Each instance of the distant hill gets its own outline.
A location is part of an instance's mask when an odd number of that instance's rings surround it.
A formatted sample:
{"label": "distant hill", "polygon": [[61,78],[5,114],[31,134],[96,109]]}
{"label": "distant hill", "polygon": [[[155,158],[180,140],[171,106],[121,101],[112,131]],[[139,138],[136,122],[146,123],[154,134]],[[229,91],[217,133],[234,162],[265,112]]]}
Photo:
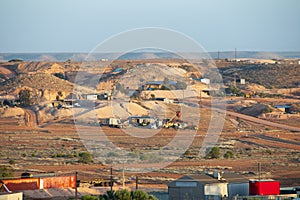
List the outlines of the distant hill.
{"label": "distant hill", "polygon": [[[20,59],[26,61],[65,61],[69,60],[76,61],[84,61],[89,54],[87,53],[0,53],[0,61],[7,61],[15,59]],[[273,59],[296,58],[300,58],[300,52],[270,52],[248,51],[237,51],[237,58],[245,58],[268,59]],[[155,59],[161,58],[165,59],[169,59],[180,58],[179,56],[173,53],[169,52],[156,52],[150,51],[152,52],[133,52],[125,54],[119,57],[118,60],[132,60]],[[224,52],[209,52],[209,54],[212,58],[216,58],[225,59],[225,58],[232,59],[236,56],[234,51],[226,51]],[[93,60],[110,59],[114,58],[117,55],[114,53],[99,53],[91,55]],[[200,54],[192,53],[188,53],[192,58],[196,58]]]}

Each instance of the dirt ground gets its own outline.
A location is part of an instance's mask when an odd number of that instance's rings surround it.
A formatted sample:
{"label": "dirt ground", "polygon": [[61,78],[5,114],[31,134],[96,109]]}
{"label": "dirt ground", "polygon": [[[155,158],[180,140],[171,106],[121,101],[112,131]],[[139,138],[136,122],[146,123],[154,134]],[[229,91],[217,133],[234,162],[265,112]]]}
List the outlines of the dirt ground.
{"label": "dirt ground", "polygon": [[[280,129],[237,118],[229,115],[225,117],[225,124],[217,145],[220,149],[220,159],[206,159],[198,157],[198,153],[206,133],[209,123],[211,115],[210,110],[206,108],[201,108],[201,121],[193,141],[186,153],[174,162],[163,168],[146,173],[137,173],[125,171],[125,179],[128,184],[134,185],[135,181],[132,177],[138,176],[140,184],[150,188],[160,188],[167,189],[167,184],[171,181],[185,174],[190,174],[201,173],[205,171],[227,171],[236,172],[242,174],[248,178],[258,178],[257,166],[260,161],[262,168],[261,176],[264,178],[272,178],[280,180],[282,186],[293,186],[300,185],[300,145],[299,132]],[[56,121],[42,126],[34,125],[34,122],[20,123],[20,118],[0,118],[0,131],[1,135],[0,146],[0,164],[12,167],[15,176],[19,176],[23,171],[28,171],[34,174],[54,172],[58,174],[69,174],[79,172],[79,179],[86,183],[96,179],[100,179],[109,180],[110,165],[104,165],[97,161],[90,164],[84,164],[78,163],[78,153],[86,151],[77,132],[78,127],[76,127],[71,119]],[[132,147],[137,148],[145,148],[145,145],[150,148],[158,148],[164,146],[175,137],[176,131],[172,129],[162,129],[152,139],[136,139],[129,135],[123,133],[121,129],[103,127],[102,129],[106,136],[114,143],[121,148],[132,149]],[[122,170],[113,170],[113,178],[121,185],[123,175]],[[79,129],[92,133],[97,133],[99,127],[83,125]],[[233,158],[224,159],[223,155],[228,151],[233,151]],[[29,116],[33,121],[37,121],[28,110],[24,110]],[[15,163],[9,163],[12,159]],[[293,124],[295,127],[299,124]],[[142,163],[140,167],[144,167]]]}

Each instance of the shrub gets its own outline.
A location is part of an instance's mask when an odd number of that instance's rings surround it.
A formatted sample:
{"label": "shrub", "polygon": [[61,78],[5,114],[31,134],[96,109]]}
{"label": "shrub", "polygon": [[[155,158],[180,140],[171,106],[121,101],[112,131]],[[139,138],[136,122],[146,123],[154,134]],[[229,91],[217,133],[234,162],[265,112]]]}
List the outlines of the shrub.
{"label": "shrub", "polygon": [[107,155],[107,157],[117,157],[119,155],[115,152],[109,152]]}
{"label": "shrub", "polygon": [[147,192],[141,190],[138,190],[134,191],[131,193],[132,199],[141,200],[148,200],[149,198],[149,196]]}
{"label": "shrub", "polygon": [[131,200],[132,199],[131,196],[130,192],[127,190],[118,190],[118,192],[117,190],[115,194],[116,198],[117,199],[119,199],[122,200],[120,199],[125,200]]}
{"label": "shrub", "polygon": [[267,149],[266,152],[267,153],[270,155],[272,155],[272,151],[269,149]]}
{"label": "shrub", "polygon": [[88,152],[83,152],[79,154],[79,158],[78,162],[86,164],[91,163],[93,162],[92,155]]}
{"label": "shrub", "polygon": [[0,168],[0,178],[11,177],[13,176],[12,172],[7,168],[3,166],[1,167]]}
{"label": "shrub", "polygon": [[229,158],[233,158],[234,155],[232,151],[228,151],[224,154],[224,158],[229,159]]}
{"label": "shrub", "polygon": [[13,165],[14,163],[15,165],[15,160],[14,159],[10,159],[9,162],[9,164]]}
{"label": "shrub", "polygon": [[213,159],[221,157],[220,156],[220,148],[218,147],[213,147],[207,155],[206,157],[209,158]]}
{"label": "shrub", "polygon": [[99,200],[99,198],[95,196],[87,195],[84,196],[80,199],[85,200]]}

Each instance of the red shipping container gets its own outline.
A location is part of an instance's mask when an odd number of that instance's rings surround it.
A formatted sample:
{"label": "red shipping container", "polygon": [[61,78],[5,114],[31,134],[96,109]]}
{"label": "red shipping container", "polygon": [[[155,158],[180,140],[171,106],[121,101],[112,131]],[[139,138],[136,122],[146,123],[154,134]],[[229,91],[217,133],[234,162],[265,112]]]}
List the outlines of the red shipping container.
{"label": "red shipping container", "polygon": [[75,188],[76,186],[76,176],[63,176],[59,177],[51,177],[41,178],[40,183],[40,187],[41,189],[54,188]]}
{"label": "red shipping container", "polygon": [[249,194],[252,195],[279,195],[280,193],[280,183],[279,181],[269,180],[255,180],[249,182]]}
{"label": "red shipping container", "polygon": [[37,178],[24,178],[20,179],[4,180],[2,180],[5,185],[6,185],[8,189],[12,191],[29,190],[34,190],[39,189],[39,179]]}

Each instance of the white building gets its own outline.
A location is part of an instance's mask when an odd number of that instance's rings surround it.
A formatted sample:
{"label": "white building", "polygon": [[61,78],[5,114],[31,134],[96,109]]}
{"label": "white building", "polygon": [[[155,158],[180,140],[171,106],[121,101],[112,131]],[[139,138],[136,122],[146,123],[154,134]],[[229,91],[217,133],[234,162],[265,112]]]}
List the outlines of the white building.
{"label": "white building", "polygon": [[221,174],[216,172],[216,173],[207,174],[191,175],[187,175],[180,178],[172,182],[168,186],[169,200],[191,200],[195,199],[212,200],[219,200],[223,197],[233,197],[237,195],[240,196],[249,196],[249,180],[248,180],[237,174],[231,173],[225,173]]}
{"label": "white building", "polygon": [[210,79],[206,78],[202,78],[201,80],[200,78],[200,82],[204,83],[208,85],[210,84]]}

